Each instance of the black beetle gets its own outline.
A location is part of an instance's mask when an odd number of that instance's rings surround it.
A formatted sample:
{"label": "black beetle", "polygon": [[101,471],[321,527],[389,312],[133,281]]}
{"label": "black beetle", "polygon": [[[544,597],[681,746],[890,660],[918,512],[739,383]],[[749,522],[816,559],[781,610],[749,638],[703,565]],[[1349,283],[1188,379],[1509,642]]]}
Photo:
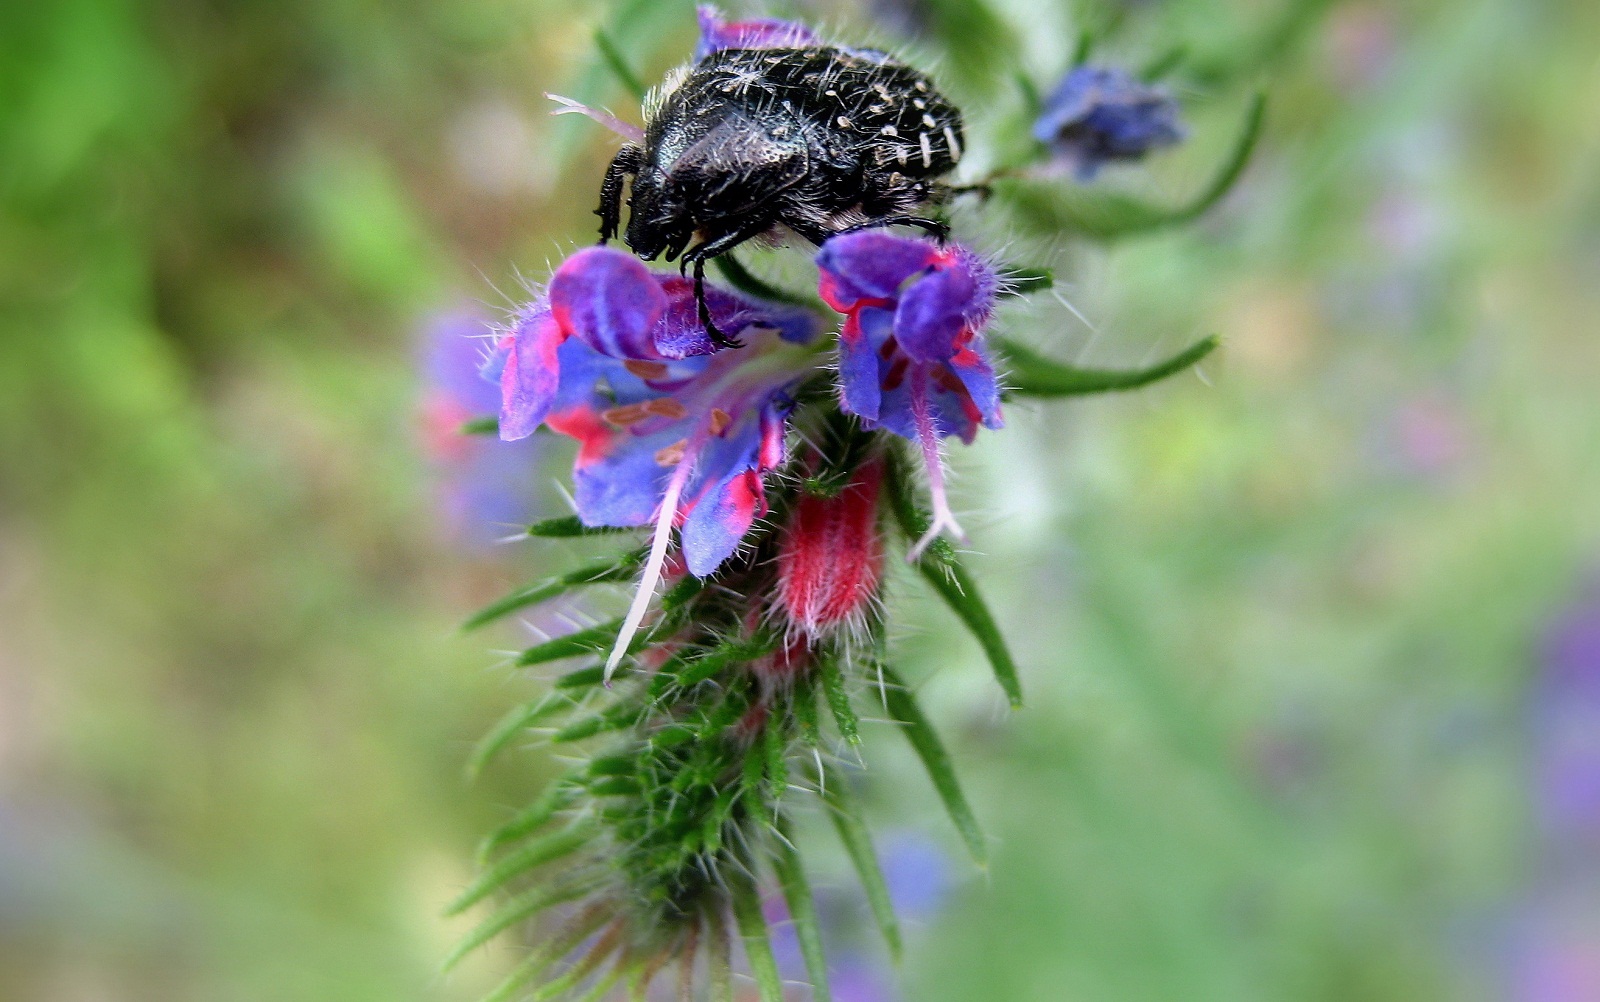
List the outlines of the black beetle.
{"label": "black beetle", "polygon": [[952,171],[962,156],[964,136],[960,112],[919,72],[878,51],[809,46],[796,48],[720,49],[672,77],[647,104],[643,144],[625,144],[608,167],[600,192],[601,244],[618,234],[624,179],[633,176],[626,244],[644,260],[681,258],[684,271],[692,265],[701,320],[718,345],[735,345],[714,327],[704,299],[704,263],[753,238],[787,229],[818,246],[830,236],[868,227],[908,223],[945,237],[945,223],[909,214],[947,191],[936,179]]}

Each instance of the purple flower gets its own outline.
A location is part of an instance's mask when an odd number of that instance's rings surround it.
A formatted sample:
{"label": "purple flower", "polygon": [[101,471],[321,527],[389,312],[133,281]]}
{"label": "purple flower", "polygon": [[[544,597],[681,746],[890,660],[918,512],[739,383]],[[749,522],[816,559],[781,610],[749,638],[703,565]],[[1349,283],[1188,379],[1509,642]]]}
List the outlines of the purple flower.
{"label": "purple flower", "polygon": [[701,37],[694,58],[699,61],[714,52],[724,49],[761,49],[805,47],[821,44],[820,39],[809,29],[801,24],[775,19],[758,19],[730,22],[725,20],[715,6],[703,5],[697,8]]}
{"label": "purple flower", "polygon": [[1144,84],[1121,68],[1084,65],[1068,71],[1045,102],[1044,111],[1034,123],[1033,134],[1040,141],[1049,145],[1057,158],[1069,166],[1081,181],[1091,181],[1107,162],[1140,160],[1150,150],[1179,142],[1184,136],[1177,104],[1164,89]]}
{"label": "purple flower", "polygon": [[478,373],[493,342],[494,327],[486,315],[476,309],[462,308],[437,314],[422,327],[420,348],[423,383],[419,417],[422,448],[439,475],[441,510],[457,535],[486,544],[494,541],[508,525],[527,524],[540,514],[537,502],[541,447],[534,441],[507,443],[463,433],[462,426],[468,421],[494,414],[499,406],[499,395]]}
{"label": "purple flower", "polygon": [[[546,294],[520,311],[499,346],[504,358],[495,362],[501,384],[500,438],[511,441],[529,436],[542,422],[563,389],[584,384],[562,382],[562,368],[569,355],[560,349],[574,336],[591,350],[573,355],[584,365],[592,356],[643,363],[642,372],[666,371],[655,365],[711,354],[716,347],[699,321],[691,282],[679,276],[652,272],[633,257],[613,249],[595,247],[578,252],[566,260],[552,276]],[[706,293],[711,313],[721,330],[736,330],[773,321],[772,310],[710,286]],[[792,309],[781,319],[792,326],[797,322]]]}
{"label": "purple flower", "polygon": [[545,294],[521,311],[483,374],[501,383],[501,437],[520,439],[541,423],[580,442],[574,469],[576,511],[586,525],[603,526],[657,525],[640,590],[608,667],[613,668],[641,619],[660,576],[672,527],[679,526],[681,553],[691,574],[706,578],[730,556],[765,509],[764,474],[781,464],[791,392],[817,368],[813,346],[819,324],[809,311],[753,301],[710,286],[705,292],[713,319],[722,330],[738,334],[745,346],[716,352],[697,316],[692,284],[678,276],[655,273],[622,251],[599,247],[575,253],[556,270]]}
{"label": "purple flower", "polygon": [[1535,767],[1540,810],[1547,834],[1559,842],[1600,847],[1600,584],[1591,585],[1553,624],[1544,637],[1542,672],[1535,683],[1532,701]]}
{"label": "purple flower", "polygon": [[995,430],[1003,426],[997,382],[980,334],[992,310],[998,282],[994,271],[965,247],[897,236],[882,230],[867,230],[831,238],[817,254],[821,297],[846,316],[839,337],[839,377],[842,409],[859,417],[867,428],[883,427],[920,445],[931,484],[935,524],[910,552],[914,560],[941,530],[962,534],[947,501],[938,440],[953,434],[970,444],[980,424]]}

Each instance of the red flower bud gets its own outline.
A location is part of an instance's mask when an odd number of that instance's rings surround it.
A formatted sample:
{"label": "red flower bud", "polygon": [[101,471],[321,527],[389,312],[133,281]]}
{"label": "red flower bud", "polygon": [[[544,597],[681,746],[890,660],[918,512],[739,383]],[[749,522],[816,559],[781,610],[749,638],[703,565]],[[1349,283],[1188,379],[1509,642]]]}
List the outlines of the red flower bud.
{"label": "red flower bud", "polygon": [[802,493],[783,530],[778,559],[778,603],[791,624],[812,637],[863,621],[878,591],[884,566],[884,544],[878,528],[878,505],[883,473],[880,460],[861,465],[848,487],[831,497]]}

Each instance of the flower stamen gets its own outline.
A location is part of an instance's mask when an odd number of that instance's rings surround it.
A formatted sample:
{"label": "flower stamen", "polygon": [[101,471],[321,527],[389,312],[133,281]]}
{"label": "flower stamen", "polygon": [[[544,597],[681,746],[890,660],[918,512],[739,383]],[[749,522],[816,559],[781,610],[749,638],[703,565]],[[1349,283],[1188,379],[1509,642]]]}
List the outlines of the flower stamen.
{"label": "flower stamen", "polygon": [[[651,547],[638,587],[603,671],[603,683],[608,686],[617,667],[627,652],[649,607],[661,578],[671,534],[676,518],[679,500],[692,464],[681,461],[685,443],[678,443],[680,460],[668,482],[661,503],[654,530]],[[657,462],[661,461],[661,454],[657,453]]]}
{"label": "flower stamen", "polygon": [[936,423],[928,398],[927,374],[920,367],[911,377],[912,406],[920,448],[929,480],[932,509],[932,523],[907,554],[907,563],[914,563],[919,560],[926,549],[941,533],[948,531],[951,536],[962,542],[966,542],[966,535],[950,509],[946,489],[944,468]]}

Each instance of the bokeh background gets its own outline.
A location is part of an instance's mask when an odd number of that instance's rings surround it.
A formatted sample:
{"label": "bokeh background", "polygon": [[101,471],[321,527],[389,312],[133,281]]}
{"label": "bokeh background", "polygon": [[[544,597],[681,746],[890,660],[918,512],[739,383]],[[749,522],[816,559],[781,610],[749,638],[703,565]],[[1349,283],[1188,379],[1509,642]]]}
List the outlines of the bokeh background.
{"label": "bokeh background", "polygon": [[[1101,55],[1140,65],[1181,44],[1189,144],[1096,183],[1175,200],[1207,178],[1255,86],[1273,97],[1264,144],[1238,188],[1198,225],[1103,247],[974,223],[986,247],[1057,262],[1060,293],[1006,313],[1006,329],[1068,360],[1133,365],[1213,330],[1227,340],[1199,371],[1133,396],[1011,407],[1011,426],[955,456],[977,571],[1024,667],[1027,708],[1006,712],[977,651],[904,576],[896,582],[897,651],[942,725],[996,852],[987,875],[967,866],[917,767],[880,727],[868,740],[870,813],[916,917],[896,997],[915,1000],[1600,999],[1600,34],[1600,8],[1587,0],[995,2],[988,28],[965,19],[970,2],[804,4],[843,37],[909,44],[978,120],[1005,117],[1019,72],[1046,86],[1065,66],[1078,26],[1122,20]],[[0,1000],[470,1001],[517,959],[507,941],[444,978],[436,965],[467,924],[439,913],[470,877],[473,842],[552,774],[545,753],[511,755],[471,787],[461,777],[470,742],[540,681],[514,675],[494,651],[527,643],[526,631],[462,635],[456,625],[481,602],[572,557],[560,545],[494,542],[532,513],[560,513],[560,447],[486,457],[490,442],[457,440],[438,333],[500,308],[593,230],[594,189],[613,140],[583,121],[548,119],[545,89],[632,109],[595,54],[602,24],[648,78],[683,59],[694,40],[689,4],[673,0],[590,6],[544,0],[49,0],[0,4]],[[866,968],[856,999],[892,997],[831,845],[814,839],[823,884],[839,887],[844,962]]]}

